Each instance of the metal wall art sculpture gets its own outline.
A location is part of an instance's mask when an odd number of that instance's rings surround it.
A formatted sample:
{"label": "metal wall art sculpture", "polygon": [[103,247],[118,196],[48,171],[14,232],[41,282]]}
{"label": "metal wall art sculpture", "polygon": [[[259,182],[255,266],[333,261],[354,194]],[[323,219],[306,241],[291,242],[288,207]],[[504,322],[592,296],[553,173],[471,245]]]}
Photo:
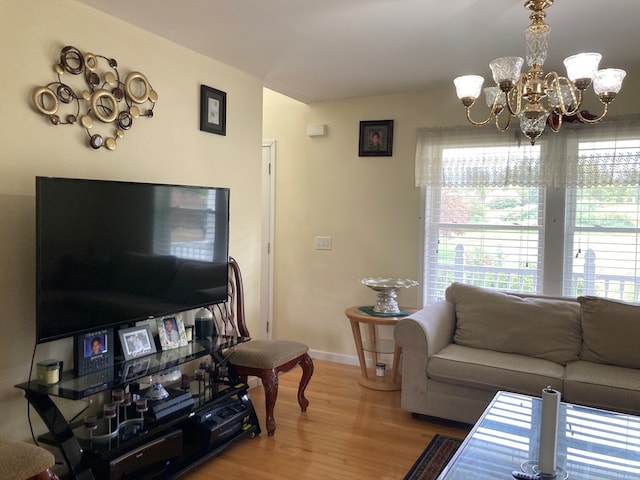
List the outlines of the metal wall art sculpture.
{"label": "metal wall art sculpture", "polygon": [[[145,75],[136,71],[131,72],[122,80],[115,59],[89,53],[84,53],[72,46],[65,46],[60,53],[60,62],[53,66],[59,80],[37,88],[32,93],[32,102],[37,110],[48,117],[53,125],[75,124],[79,121],[80,125],[85,129],[89,138],[88,143],[94,150],[103,147],[114,151],[118,140],[123,138],[125,131],[132,129],[134,120],[142,116],[152,117],[158,94],[151,86]],[[95,130],[101,123],[113,126],[111,134],[104,135]],[[68,81],[62,82],[65,74],[69,74]],[[71,83],[77,83],[76,89],[72,88]],[[66,107],[67,113],[61,112]]]}

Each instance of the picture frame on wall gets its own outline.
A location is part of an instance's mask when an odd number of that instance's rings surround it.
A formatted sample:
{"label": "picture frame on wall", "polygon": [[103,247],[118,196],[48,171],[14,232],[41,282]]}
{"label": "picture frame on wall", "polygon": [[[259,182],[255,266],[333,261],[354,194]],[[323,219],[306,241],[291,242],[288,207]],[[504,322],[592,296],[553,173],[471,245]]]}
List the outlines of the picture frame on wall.
{"label": "picture frame on wall", "polygon": [[157,319],[157,324],[160,343],[163,351],[185,346],[188,344],[184,323],[182,317],[179,315],[173,315],[160,318]]}
{"label": "picture frame on wall", "polygon": [[205,85],[201,85],[200,96],[200,130],[211,133],[226,136],[226,111],[227,93]]}
{"label": "picture frame on wall", "polygon": [[359,146],[359,156],[392,156],[393,136],[393,132],[394,120],[374,120],[372,121],[360,121]]}

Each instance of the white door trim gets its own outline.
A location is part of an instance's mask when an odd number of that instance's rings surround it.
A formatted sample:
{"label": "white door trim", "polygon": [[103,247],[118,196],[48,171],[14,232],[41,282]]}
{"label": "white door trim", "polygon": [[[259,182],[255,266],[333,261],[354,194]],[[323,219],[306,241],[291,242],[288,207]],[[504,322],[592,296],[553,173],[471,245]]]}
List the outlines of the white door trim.
{"label": "white door trim", "polygon": [[272,339],[273,325],[273,295],[274,273],[274,241],[275,219],[275,177],[276,155],[276,140],[263,140],[262,147],[262,175],[261,250],[261,272],[260,329],[261,333],[260,338]]}

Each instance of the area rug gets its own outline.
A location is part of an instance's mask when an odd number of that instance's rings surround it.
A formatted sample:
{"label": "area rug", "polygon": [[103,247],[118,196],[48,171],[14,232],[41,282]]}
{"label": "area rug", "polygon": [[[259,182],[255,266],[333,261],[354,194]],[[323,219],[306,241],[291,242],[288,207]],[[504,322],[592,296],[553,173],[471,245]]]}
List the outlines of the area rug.
{"label": "area rug", "polygon": [[436,434],[432,440],[404,478],[404,480],[435,480],[447,464],[462,443],[461,439]]}

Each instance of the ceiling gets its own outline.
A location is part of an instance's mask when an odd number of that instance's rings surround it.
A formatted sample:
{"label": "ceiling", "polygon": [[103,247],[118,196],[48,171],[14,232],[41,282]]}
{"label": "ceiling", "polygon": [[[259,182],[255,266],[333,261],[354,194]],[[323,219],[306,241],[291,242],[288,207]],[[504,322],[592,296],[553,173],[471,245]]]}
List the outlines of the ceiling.
{"label": "ceiling", "polygon": [[[266,87],[306,103],[317,101],[420,91],[435,88],[453,88],[452,79],[458,75],[474,73],[490,78],[489,61],[500,56],[525,56],[523,29],[530,23],[523,0],[114,0],[77,0],[204,55],[225,63],[262,80]],[[554,5],[547,9],[547,22],[551,27],[549,56],[544,68],[564,74],[563,57],[585,51],[596,51],[603,55],[601,67],[614,67],[640,72],[640,27],[640,0],[556,0]]]}

